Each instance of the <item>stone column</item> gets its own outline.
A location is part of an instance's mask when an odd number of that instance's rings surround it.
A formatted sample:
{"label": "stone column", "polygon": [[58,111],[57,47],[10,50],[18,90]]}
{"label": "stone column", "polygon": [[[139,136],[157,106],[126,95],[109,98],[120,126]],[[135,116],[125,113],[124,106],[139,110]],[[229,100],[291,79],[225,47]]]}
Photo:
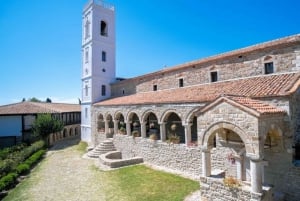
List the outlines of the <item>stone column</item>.
{"label": "stone column", "polygon": [[142,138],[146,138],[146,122],[141,122],[141,136]]}
{"label": "stone column", "polygon": [[109,132],[109,127],[108,120],[105,120],[105,132],[103,133],[108,134]]}
{"label": "stone column", "polygon": [[202,148],[202,175],[203,177],[207,177],[211,175],[211,157],[210,150],[209,150],[206,148]]}
{"label": "stone column", "polygon": [[237,171],[237,179],[241,180],[242,181],[244,180],[243,167],[243,156],[236,156],[235,159]]}
{"label": "stone column", "polygon": [[162,141],[166,141],[166,125],[165,127],[166,123],[165,122],[161,122],[163,123],[160,123],[160,136]]}
{"label": "stone column", "polygon": [[260,159],[256,159],[250,158],[250,164],[251,182],[251,191],[255,193],[261,193],[262,191],[262,172],[261,161]]}
{"label": "stone column", "polygon": [[114,134],[117,134],[118,132],[118,126],[119,120],[114,120]]}
{"label": "stone column", "polygon": [[131,122],[126,122],[126,131],[127,135],[131,135]]}
{"label": "stone column", "polygon": [[188,145],[191,141],[191,128],[192,124],[188,123],[189,124],[183,124],[183,125],[185,129],[185,144]]}

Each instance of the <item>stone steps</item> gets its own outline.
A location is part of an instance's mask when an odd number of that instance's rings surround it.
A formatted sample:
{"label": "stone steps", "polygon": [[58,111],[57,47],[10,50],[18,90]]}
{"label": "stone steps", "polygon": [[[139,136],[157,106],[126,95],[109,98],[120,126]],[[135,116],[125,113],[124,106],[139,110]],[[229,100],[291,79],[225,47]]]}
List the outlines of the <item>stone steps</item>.
{"label": "stone steps", "polygon": [[87,153],[87,156],[89,157],[96,158],[100,158],[98,157],[102,154],[104,154],[111,151],[116,151],[116,149],[112,141],[110,140],[106,140],[102,142],[97,146],[97,147]]}

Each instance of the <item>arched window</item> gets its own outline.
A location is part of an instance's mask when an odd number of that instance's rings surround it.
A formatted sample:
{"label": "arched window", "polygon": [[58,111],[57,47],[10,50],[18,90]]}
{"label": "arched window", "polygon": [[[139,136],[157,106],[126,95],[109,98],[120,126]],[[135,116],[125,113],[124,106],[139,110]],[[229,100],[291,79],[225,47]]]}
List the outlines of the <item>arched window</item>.
{"label": "arched window", "polygon": [[101,91],[102,96],[106,96],[106,87],[107,86],[103,85],[102,84]]}
{"label": "arched window", "polygon": [[106,62],[106,52],[104,51],[102,51],[102,59],[101,57],[102,62]]}
{"label": "arched window", "polygon": [[107,26],[106,22],[102,21],[101,20],[100,27],[100,32],[101,36],[107,36],[108,32],[107,34]]}
{"label": "arched window", "polygon": [[85,26],[85,39],[89,38],[90,34],[90,23],[88,19],[86,19]]}
{"label": "arched window", "polygon": [[85,50],[85,63],[88,63],[89,61],[89,50],[88,46]]}
{"label": "arched window", "polygon": [[88,86],[86,84],[85,89],[85,96],[88,96]]}

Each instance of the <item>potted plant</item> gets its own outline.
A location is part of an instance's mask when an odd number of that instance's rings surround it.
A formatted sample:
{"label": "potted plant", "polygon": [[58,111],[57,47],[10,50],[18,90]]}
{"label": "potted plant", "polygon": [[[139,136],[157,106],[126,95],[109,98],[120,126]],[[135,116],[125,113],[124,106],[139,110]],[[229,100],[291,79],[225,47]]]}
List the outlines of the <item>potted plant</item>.
{"label": "potted plant", "polygon": [[152,141],[156,141],[158,138],[156,134],[155,133],[151,133],[153,134],[150,134],[149,139],[154,140]]}
{"label": "potted plant", "polygon": [[177,136],[176,134],[174,135],[169,135],[168,138],[168,142],[174,144],[179,144],[180,142],[180,136]]}
{"label": "potted plant", "polygon": [[140,132],[136,130],[132,132],[132,136],[135,137],[140,137]]}
{"label": "potted plant", "polygon": [[126,133],[126,129],[124,127],[120,127],[119,132],[121,134],[125,135]]}

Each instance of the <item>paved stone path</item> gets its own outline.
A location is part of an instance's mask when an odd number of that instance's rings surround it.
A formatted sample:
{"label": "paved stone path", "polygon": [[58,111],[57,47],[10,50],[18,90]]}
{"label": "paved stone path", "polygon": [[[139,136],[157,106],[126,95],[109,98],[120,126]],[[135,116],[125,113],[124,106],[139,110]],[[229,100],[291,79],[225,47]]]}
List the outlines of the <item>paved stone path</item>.
{"label": "paved stone path", "polygon": [[72,139],[59,142],[48,151],[47,156],[39,168],[38,174],[33,173],[29,179],[36,183],[24,194],[25,200],[36,201],[97,201],[106,200],[104,194],[101,190],[104,184],[100,181],[95,179],[93,171],[91,169],[94,163],[94,160],[85,159],[81,157],[79,152],[73,145],[78,143],[78,139]]}
{"label": "paved stone path", "polygon": [[[22,192],[21,198],[15,200],[30,201],[110,201],[106,199],[103,190],[105,180],[99,180],[92,169],[94,168],[95,160],[84,158],[81,155],[74,145],[78,143],[79,139],[72,139],[59,142],[48,151],[45,160],[37,167],[39,170],[32,173],[28,179],[30,186],[26,192]],[[199,201],[199,193],[196,192],[187,197],[184,201]]]}

